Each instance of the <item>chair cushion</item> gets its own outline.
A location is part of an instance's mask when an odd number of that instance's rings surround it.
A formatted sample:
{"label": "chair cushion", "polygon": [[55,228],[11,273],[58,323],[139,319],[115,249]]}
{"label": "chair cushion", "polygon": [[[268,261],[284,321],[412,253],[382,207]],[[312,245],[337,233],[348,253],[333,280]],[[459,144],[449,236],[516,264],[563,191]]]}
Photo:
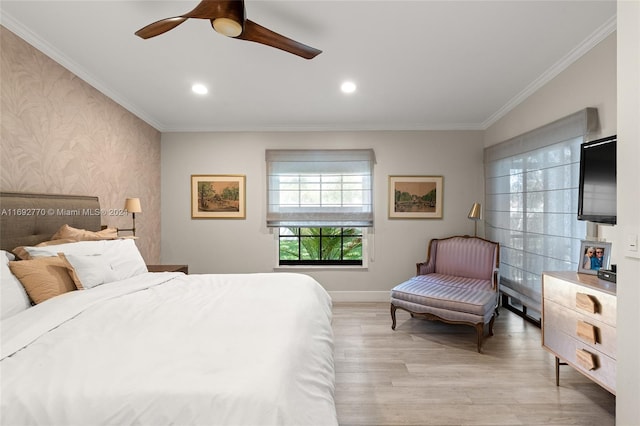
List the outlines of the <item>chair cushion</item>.
{"label": "chair cushion", "polygon": [[451,276],[445,276],[438,274],[428,274],[414,277],[398,285],[391,290],[392,299],[402,300],[420,305],[483,316],[494,309],[497,299],[497,293],[491,289],[491,281]]}
{"label": "chair cushion", "polygon": [[491,279],[481,279],[450,275],[446,275],[438,273],[430,273],[432,274],[418,275],[411,279],[419,282],[430,283],[437,285],[441,285],[455,287],[461,287],[476,290],[484,290],[491,291],[493,288],[493,283]]}

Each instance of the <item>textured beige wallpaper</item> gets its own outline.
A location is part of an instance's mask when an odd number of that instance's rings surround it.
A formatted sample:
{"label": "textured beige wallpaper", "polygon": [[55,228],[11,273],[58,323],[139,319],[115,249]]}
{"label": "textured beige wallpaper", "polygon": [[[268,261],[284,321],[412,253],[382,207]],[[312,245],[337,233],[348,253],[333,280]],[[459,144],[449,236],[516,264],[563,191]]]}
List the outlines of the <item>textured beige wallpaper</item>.
{"label": "textured beige wallpaper", "polygon": [[140,197],[143,212],[136,214],[137,244],[147,263],[157,263],[160,257],[160,133],[113,101],[5,28],[0,26],[0,100],[0,190],[7,191],[92,195],[98,195],[103,209],[102,224],[130,229],[132,221],[130,215],[124,216],[108,209],[122,209],[126,197]]}

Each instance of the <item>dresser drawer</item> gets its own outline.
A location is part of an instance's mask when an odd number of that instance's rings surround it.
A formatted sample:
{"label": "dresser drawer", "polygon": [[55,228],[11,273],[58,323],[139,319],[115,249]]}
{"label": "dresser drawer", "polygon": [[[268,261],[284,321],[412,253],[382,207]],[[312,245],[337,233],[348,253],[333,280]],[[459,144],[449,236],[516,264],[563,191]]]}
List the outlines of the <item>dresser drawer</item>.
{"label": "dresser drawer", "polygon": [[608,356],[559,330],[548,324],[543,327],[543,339],[545,347],[568,364],[610,391],[615,394],[616,376],[616,361]]}
{"label": "dresser drawer", "polygon": [[543,297],[565,307],[582,314],[589,319],[596,320],[609,325],[615,328],[616,322],[616,296],[599,291],[591,288],[566,281],[547,275],[543,275]]}
{"label": "dresser drawer", "polygon": [[543,318],[545,325],[553,327],[588,346],[607,355],[613,359],[616,359],[616,349],[617,345],[616,330],[614,327],[594,319],[589,316],[568,308],[548,299],[545,298]]}

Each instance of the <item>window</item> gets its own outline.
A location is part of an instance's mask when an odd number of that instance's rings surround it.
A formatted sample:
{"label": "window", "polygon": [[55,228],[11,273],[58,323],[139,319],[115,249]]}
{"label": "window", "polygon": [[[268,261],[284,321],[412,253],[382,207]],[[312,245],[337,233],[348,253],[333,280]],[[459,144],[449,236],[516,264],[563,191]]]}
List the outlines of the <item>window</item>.
{"label": "window", "polygon": [[526,316],[528,307],[534,320],[538,320],[541,308],[541,276],[543,271],[577,270],[580,244],[586,233],[586,223],[577,220],[577,210],[580,146],[597,122],[597,110],[587,109],[518,137],[485,149],[486,200],[485,217],[487,238],[501,243],[500,284],[502,293],[508,298],[512,298]]}
{"label": "window", "polygon": [[363,234],[361,228],[279,228],[279,265],[356,265],[361,266],[363,262]]}
{"label": "window", "polygon": [[373,150],[266,150],[267,172],[267,226],[278,228],[279,265],[362,265],[366,256],[365,229],[373,227],[373,165],[375,161]]}

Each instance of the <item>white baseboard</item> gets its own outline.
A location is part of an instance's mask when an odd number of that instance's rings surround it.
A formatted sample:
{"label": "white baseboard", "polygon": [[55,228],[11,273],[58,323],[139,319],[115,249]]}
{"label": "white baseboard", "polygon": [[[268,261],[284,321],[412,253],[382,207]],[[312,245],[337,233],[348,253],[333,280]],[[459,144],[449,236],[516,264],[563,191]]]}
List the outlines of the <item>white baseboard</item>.
{"label": "white baseboard", "polygon": [[329,291],[330,296],[334,302],[390,302],[390,291]]}

